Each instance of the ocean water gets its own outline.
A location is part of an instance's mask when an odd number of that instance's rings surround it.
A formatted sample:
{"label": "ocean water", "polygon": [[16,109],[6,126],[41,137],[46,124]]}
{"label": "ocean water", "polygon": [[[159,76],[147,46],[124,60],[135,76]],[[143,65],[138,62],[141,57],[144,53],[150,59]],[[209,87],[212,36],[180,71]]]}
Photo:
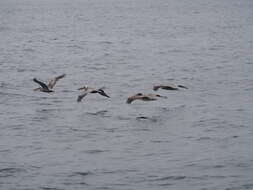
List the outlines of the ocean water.
{"label": "ocean water", "polygon": [[[72,190],[83,189],[100,190],[104,189],[117,190],[159,190],[176,189],[199,190],[226,190],[253,189],[253,102],[253,0],[192,0],[71,0],[0,0],[0,190]],[[137,101],[126,105],[127,97],[136,93],[152,93],[152,85],[167,83],[183,84],[189,88],[176,91],[159,90],[158,93],[169,98],[150,102]],[[65,72],[67,77],[59,81],[51,94],[32,91],[38,85],[31,80],[35,77],[44,81]],[[111,99],[91,93],[80,103],[76,102],[79,87],[85,85],[96,87],[104,87]]]}

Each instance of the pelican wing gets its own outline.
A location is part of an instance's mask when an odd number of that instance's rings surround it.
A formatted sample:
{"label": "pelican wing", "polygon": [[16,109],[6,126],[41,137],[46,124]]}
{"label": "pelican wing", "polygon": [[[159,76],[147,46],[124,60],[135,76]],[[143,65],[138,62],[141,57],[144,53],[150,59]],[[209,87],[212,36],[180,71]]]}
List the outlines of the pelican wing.
{"label": "pelican wing", "polygon": [[83,92],[85,93],[80,94],[77,99],[77,102],[81,102],[84,97],[89,93],[87,92]]}
{"label": "pelican wing", "polygon": [[40,81],[39,81],[35,78],[32,80],[37,83],[46,91],[50,91],[47,85],[44,83]]}
{"label": "pelican wing", "polygon": [[183,85],[178,85],[178,87],[187,89],[189,88]]}
{"label": "pelican wing", "polygon": [[131,104],[134,100],[136,100],[132,95],[130,98],[129,96],[126,102],[127,104]]}
{"label": "pelican wing", "polygon": [[106,97],[109,98],[111,97],[109,96],[100,88],[97,92],[101,95]]}
{"label": "pelican wing", "polygon": [[177,86],[173,84],[169,84],[167,85],[161,85],[161,88],[165,90],[178,90]]}
{"label": "pelican wing", "polygon": [[61,75],[56,77],[50,80],[48,84],[48,88],[53,89],[54,86],[56,85],[57,81],[65,77],[66,75],[67,74],[63,74]]}

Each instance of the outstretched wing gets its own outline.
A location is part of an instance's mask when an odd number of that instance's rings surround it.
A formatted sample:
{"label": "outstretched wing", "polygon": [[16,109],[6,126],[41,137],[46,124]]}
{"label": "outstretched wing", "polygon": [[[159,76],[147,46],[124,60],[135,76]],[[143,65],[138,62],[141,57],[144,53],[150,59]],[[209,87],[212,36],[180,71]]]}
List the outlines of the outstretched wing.
{"label": "outstretched wing", "polygon": [[50,80],[48,84],[48,88],[52,89],[56,84],[58,80],[59,80],[65,77],[66,75],[67,74],[63,74],[61,75],[56,77]]}
{"label": "outstretched wing", "polygon": [[130,98],[129,96],[126,102],[127,104],[131,104],[134,100],[136,100],[132,95]]}
{"label": "outstretched wing", "polygon": [[153,86],[153,90],[156,91],[160,88],[160,85],[155,85],[157,86]]}
{"label": "outstretched wing", "polygon": [[89,93],[87,92],[83,92],[85,93],[80,94],[77,99],[77,102],[81,102],[84,97]]}
{"label": "outstretched wing", "polygon": [[153,86],[153,90],[156,91],[161,88],[161,89],[168,90],[178,90],[177,86],[173,84],[168,84],[166,85],[159,85]]}
{"label": "outstretched wing", "polygon": [[35,78],[32,80],[37,83],[46,91],[50,91],[47,85],[44,83],[40,81],[39,81]]}
{"label": "outstretched wing", "polygon": [[109,98],[111,97],[109,96],[100,88],[97,92],[101,95]]}
{"label": "outstretched wing", "polygon": [[178,87],[187,89],[189,88],[183,85],[178,85]]}

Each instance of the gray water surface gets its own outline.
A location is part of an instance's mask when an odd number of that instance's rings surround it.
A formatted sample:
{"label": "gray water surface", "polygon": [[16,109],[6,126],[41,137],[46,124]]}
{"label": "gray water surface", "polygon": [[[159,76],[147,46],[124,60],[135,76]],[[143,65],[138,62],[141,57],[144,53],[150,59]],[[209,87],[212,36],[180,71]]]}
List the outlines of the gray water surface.
{"label": "gray water surface", "polygon": [[[201,189],[224,190],[253,189],[253,127],[253,50],[253,1],[249,0],[135,0],[1,0],[0,5],[0,190],[66,190],[89,189],[136,190],[181,189],[194,190]],[[127,97],[139,92],[151,93],[153,84],[170,83],[182,84],[190,88],[177,91],[157,91],[161,94],[169,98],[151,102],[137,101],[130,105],[125,103]],[[38,86],[31,80],[35,77],[44,80],[63,73],[68,75],[56,85],[54,94],[49,94],[32,91]],[[84,85],[99,87],[105,86],[110,99],[96,95],[89,95],[80,103],[75,102],[79,92],[75,89]]]}

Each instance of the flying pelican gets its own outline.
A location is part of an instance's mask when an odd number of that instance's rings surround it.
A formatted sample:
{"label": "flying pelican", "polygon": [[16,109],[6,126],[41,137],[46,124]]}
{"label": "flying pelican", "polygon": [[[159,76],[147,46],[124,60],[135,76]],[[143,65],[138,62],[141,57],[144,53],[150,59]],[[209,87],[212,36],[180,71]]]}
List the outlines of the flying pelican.
{"label": "flying pelican", "polygon": [[134,95],[129,97],[128,98],[126,102],[126,103],[130,104],[134,101],[136,100],[149,101],[153,101],[157,100],[157,97],[162,98],[167,98],[166,96],[162,96],[158,94],[146,94],[138,93]]}
{"label": "flying pelican", "polygon": [[179,90],[179,88],[183,88],[188,89],[186,86],[180,85],[170,84],[166,84],[168,85],[157,85],[153,86],[153,90],[156,91],[160,88],[166,90]]}
{"label": "flying pelican", "polygon": [[97,93],[108,98],[110,98],[110,96],[109,96],[104,92],[103,87],[98,89],[93,88],[86,86],[80,88],[77,90],[81,90],[83,92],[78,96],[77,101],[77,102],[81,102],[84,97],[90,93],[92,94]]}
{"label": "flying pelican", "polygon": [[50,93],[51,92],[53,92],[53,90],[52,90],[55,85],[56,85],[57,81],[65,77],[66,75],[67,74],[62,74],[62,75],[55,77],[49,80],[48,84],[46,84],[40,81],[35,78],[32,80],[40,85],[40,87],[35,89],[34,90],[34,91],[38,91]]}

